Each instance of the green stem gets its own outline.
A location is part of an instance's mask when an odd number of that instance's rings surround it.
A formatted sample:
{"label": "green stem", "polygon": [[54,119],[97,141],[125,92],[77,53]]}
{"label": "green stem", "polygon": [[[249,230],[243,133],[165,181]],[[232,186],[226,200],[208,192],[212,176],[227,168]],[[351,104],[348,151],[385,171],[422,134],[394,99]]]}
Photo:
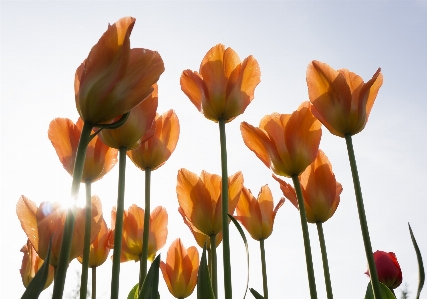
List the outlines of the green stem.
{"label": "green stem", "polygon": [[210,251],[212,260],[211,263],[211,276],[212,288],[214,293],[214,297],[217,298],[218,298],[217,294],[218,294],[217,272],[217,264],[216,245],[216,235],[211,235],[210,237],[210,241],[211,249]]}
{"label": "green stem", "polygon": [[325,282],[326,286],[327,296],[328,299],[333,299],[333,295],[332,291],[330,275],[329,270],[327,254],[325,241],[324,236],[322,223],[317,221],[316,225],[317,227],[319,240],[321,249],[323,265]]}
{"label": "green stem", "polygon": [[144,222],[144,226],[142,246],[142,253],[140,256],[140,269],[139,288],[139,292],[143,285],[147,272],[148,247],[149,232],[150,216],[150,196],[151,174],[151,169],[147,168],[145,171],[145,199]]}
{"label": "green stem", "polygon": [[298,176],[299,175],[293,175],[292,178],[295,189],[297,196],[299,208],[301,223],[303,234],[304,243],[306,260],[306,264],[309,283],[310,293],[312,299],[317,298],[317,294],[315,280],[310,243],[309,234],[303,197]]}
{"label": "green stem", "polygon": [[[67,211],[60,251],[58,263],[55,275],[52,299],[58,299],[62,298],[67,270],[69,264],[69,260],[71,248],[72,237],[74,230],[76,208],[72,205]],[[92,130],[92,125],[85,121],[81,134],[76,154],[71,191],[71,199],[74,203],[78,196],[80,185],[82,178],[87,147],[90,141],[90,134]]]}
{"label": "green stem", "polygon": [[264,243],[264,239],[261,239],[260,242],[261,257],[262,267],[263,283],[264,299],[268,299],[268,293],[267,274],[266,267],[265,252]]}
{"label": "green stem", "polygon": [[366,217],[364,207],[361,188],[358,173],[355,157],[352,141],[351,135],[345,135],[348,153],[352,174],[355,193],[359,217],[362,234],[363,238],[370,276],[373,291],[375,299],[382,299],[380,284],[378,278],[372,250]]}
{"label": "green stem", "polygon": [[90,249],[91,224],[92,213],[91,192],[91,180],[85,181],[86,193],[86,198],[85,221],[85,227],[84,244],[84,248],[82,264],[81,284],[80,287],[80,299],[85,299],[87,294],[88,274],[88,269]]}
{"label": "green stem", "polygon": [[223,257],[224,279],[225,299],[232,299],[231,271],[230,256],[229,231],[228,212],[228,181],[227,158],[226,140],[225,125],[225,119],[219,119],[220,142],[221,150],[222,183],[222,222],[223,244]]}
{"label": "green stem", "polygon": [[116,217],[115,230],[114,241],[113,264],[112,270],[111,293],[111,299],[118,299],[119,285],[120,263],[120,259],[122,243],[123,216],[124,212],[124,204],[125,182],[126,155],[127,148],[121,147],[119,150],[119,172],[118,193],[117,206]]}
{"label": "green stem", "polygon": [[92,268],[92,299],[96,299],[96,267],[92,267],[91,270]]}

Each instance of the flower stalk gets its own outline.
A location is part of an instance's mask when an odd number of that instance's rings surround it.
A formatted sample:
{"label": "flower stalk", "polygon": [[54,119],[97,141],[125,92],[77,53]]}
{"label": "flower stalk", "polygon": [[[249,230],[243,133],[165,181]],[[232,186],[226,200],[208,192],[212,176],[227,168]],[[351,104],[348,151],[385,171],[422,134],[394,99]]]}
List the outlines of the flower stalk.
{"label": "flower stalk", "polygon": [[307,271],[309,283],[310,293],[311,299],[317,299],[317,295],[312,257],[308,228],[304,203],[304,201],[298,176],[299,175],[293,175],[292,178],[297,197],[299,208],[301,223],[303,234],[305,252],[306,260]]}
{"label": "flower stalk", "polygon": [[91,180],[85,181],[86,193],[86,198],[85,221],[85,228],[84,243],[84,247],[82,265],[81,283],[80,288],[80,299],[86,299],[88,279],[88,269],[90,249],[91,224],[92,211],[91,192]]}
{"label": "flower stalk", "polygon": [[264,239],[262,239],[259,241],[260,243],[261,259],[262,267],[263,283],[264,299],[268,299],[268,291],[267,274],[266,267],[265,252],[264,243]]}
{"label": "flower stalk", "polygon": [[364,207],[361,188],[358,173],[352,140],[351,134],[347,134],[345,137],[349,159],[352,174],[355,193],[359,217],[363,240],[367,259],[371,282],[372,287],[375,299],[382,299],[381,290],[373,255],[368,228]]}
{"label": "flower stalk", "polygon": [[142,252],[140,256],[140,269],[139,288],[139,292],[143,285],[147,272],[148,245],[149,233],[150,229],[149,224],[150,226],[150,197],[151,175],[151,169],[146,167],[145,172],[145,197],[144,220],[144,229],[143,233]]}
{"label": "flower stalk", "polygon": [[[68,266],[71,247],[72,236],[74,231],[75,217],[75,206],[73,206],[68,209],[64,227],[63,238],[62,236],[61,247],[58,264],[55,273],[54,286],[52,298],[54,299],[58,299],[62,298],[67,270]],[[75,163],[74,167],[71,191],[71,199],[74,203],[78,196],[80,185],[82,178],[87,147],[90,141],[90,136],[93,126],[89,123],[84,121],[84,123],[77,150]]]}
{"label": "flower stalk", "polygon": [[92,289],[91,296],[92,294],[92,299],[96,299],[96,268],[98,267],[93,267],[91,268],[92,272]]}
{"label": "flower stalk", "polygon": [[118,191],[117,208],[115,228],[114,242],[113,263],[112,271],[111,292],[111,299],[118,299],[119,285],[120,263],[120,258],[122,243],[123,216],[124,212],[124,202],[125,182],[126,154],[127,148],[121,147],[119,150],[119,174]]}
{"label": "flower stalk", "polygon": [[214,297],[218,299],[218,291],[217,272],[217,264],[216,245],[216,235],[211,235],[210,238],[210,251],[211,265],[210,263],[211,269],[211,276],[212,288],[214,293]]}
{"label": "flower stalk", "polygon": [[318,222],[316,223],[318,234],[321,250],[324,273],[324,274],[327,296],[328,299],[333,299],[333,295],[332,291],[330,275],[329,270],[327,254],[326,247],[323,230],[322,222]]}

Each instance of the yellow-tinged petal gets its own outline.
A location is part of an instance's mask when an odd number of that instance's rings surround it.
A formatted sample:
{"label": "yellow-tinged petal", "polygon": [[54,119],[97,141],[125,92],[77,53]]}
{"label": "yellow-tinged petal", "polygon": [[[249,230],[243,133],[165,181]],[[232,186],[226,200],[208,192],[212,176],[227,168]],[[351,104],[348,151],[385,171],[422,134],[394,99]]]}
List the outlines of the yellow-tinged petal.
{"label": "yellow-tinged petal", "polygon": [[[22,261],[20,272],[24,286],[27,287],[40,269],[44,262],[37,254],[30,241],[28,240],[26,244],[22,247],[21,251],[24,255]],[[54,269],[50,264],[49,266],[48,273],[46,283],[45,281],[44,289],[50,286],[53,280],[54,276]]]}
{"label": "yellow-tinged petal", "polygon": [[150,228],[148,250],[148,258],[150,261],[154,260],[155,254],[159,250],[165,245],[168,233],[167,225],[168,223],[168,215],[164,207],[158,206],[151,212],[150,217]]}

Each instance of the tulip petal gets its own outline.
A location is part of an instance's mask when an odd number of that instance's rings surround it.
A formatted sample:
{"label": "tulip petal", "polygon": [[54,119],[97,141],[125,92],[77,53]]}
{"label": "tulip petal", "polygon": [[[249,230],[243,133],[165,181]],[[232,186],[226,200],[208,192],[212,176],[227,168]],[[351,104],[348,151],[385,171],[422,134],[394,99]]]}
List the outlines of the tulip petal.
{"label": "tulip petal", "polygon": [[39,236],[38,231],[36,213],[37,215],[37,207],[35,203],[22,195],[19,199],[16,206],[16,213],[21,224],[22,229],[23,229],[35,250],[38,251],[38,243]]}
{"label": "tulip petal", "polygon": [[292,186],[284,181],[273,174],[272,173],[272,177],[280,184],[280,189],[281,189],[284,196],[298,209],[299,209],[298,202],[295,190]]}
{"label": "tulip petal", "polygon": [[271,163],[269,154],[270,150],[270,141],[268,137],[264,131],[249,124],[245,122],[242,122],[240,128],[243,140],[245,144],[250,150],[254,152],[259,159],[269,168],[271,167]]}

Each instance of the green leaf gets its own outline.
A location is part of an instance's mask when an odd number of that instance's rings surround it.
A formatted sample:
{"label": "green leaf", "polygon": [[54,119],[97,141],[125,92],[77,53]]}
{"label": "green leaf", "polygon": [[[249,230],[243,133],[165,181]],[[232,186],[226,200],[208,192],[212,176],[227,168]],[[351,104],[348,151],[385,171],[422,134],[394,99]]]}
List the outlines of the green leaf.
{"label": "green leaf", "polygon": [[[395,295],[392,293],[388,287],[380,282],[380,286],[381,290],[382,299],[396,299]],[[371,283],[370,281],[369,284],[368,284],[365,296],[365,299],[375,299],[372,288]]]}
{"label": "green leaf", "polygon": [[139,294],[138,298],[141,299],[156,299],[160,298],[159,292],[158,291],[159,277],[160,255],[160,253],[155,259],[151,265]]}
{"label": "green leaf", "polygon": [[48,276],[49,268],[49,264],[51,249],[52,238],[51,237],[50,241],[46,258],[39,270],[31,281],[26,290],[22,296],[21,299],[37,299],[43,290],[47,280]]}
{"label": "green leaf", "polygon": [[215,299],[213,291],[211,284],[211,281],[207,265],[206,252],[206,243],[205,243],[201,259],[199,266],[197,284],[197,299]]}
{"label": "green leaf", "polygon": [[421,254],[418,246],[412,231],[410,224],[408,223],[410,233],[413,245],[415,249],[418,263],[419,271],[419,281],[417,294],[416,299],[419,299],[421,291],[423,287],[425,280],[425,275],[423,263]]}
{"label": "green leaf", "polygon": [[234,224],[238,230],[244,242],[246,250],[247,258],[247,269],[248,267],[247,276],[247,280],[245,292],[244,297],[245,298],[247,293],[249,280],[249,254],[248,243],[244,232],[240,224],[232,215],[228,214],[229,217]]}
{"label": "green leaf", "polygon": [[139,283],[137,283],[131,290],[128,295],[127,298],[128,299],[137,299],[137,294]]}
{"label": "green leaf", "polygon": [[264,297],[255,290],[252,288],[249,289],[253,296],[257,299],[264,299]]}

